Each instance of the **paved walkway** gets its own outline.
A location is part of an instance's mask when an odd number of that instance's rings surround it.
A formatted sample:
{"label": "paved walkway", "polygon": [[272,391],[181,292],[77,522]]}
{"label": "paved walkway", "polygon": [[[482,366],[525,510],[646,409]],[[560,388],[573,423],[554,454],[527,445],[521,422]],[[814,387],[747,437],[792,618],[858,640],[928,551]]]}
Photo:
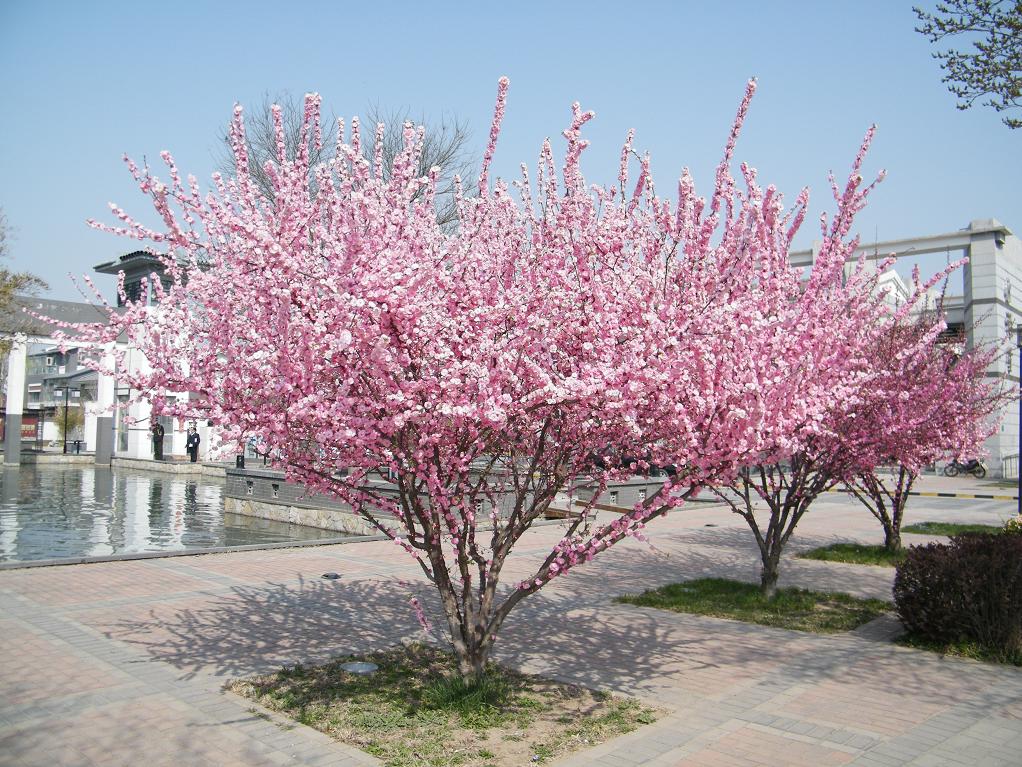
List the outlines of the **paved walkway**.
{"label": "paved walkway", "polygon": [[[423,637],[408,601],[414,594],[425,600],[439,626],[435,601],[413,562],[391,543],[371,543],[4,571],[0,579],[0,765],[195,767],[214,765],[369,765],[376,760],[310,729],[267,716],[223,689],[224,682],[300,661],[310,662]],[[719,507],[698,506],[650,526],[657,552],[631,541],[528,600],[511,617],[498,644],[498,660],[531,671],[642,697],[668,712],[660,721],[621,738],[562,760],[561,765],[775,767],[779,766],[1018,765],[1022,751],[1022,670],[942,657],[890,644],[895,623],[883,620],[853,634],[825,637],[610,603],[611,596],[695,576],[723,573],[754,580],[757,568],[749,534],[736,517]],[[838,538],[880,541],[879,527],[849,499],[834,495],[821,499],[805,519],[792,548],[803,548]],[[789,559],[781,581],[888,598],[892,570]],[[1013,513],[1011,502],[919,498],[910,508],[907,522],[931,519],[996,522]],[[534,529],[509,569],[521,577],[559,535],[559,525]],[[320,578],[328,570],[343,574],[337,582]]]}

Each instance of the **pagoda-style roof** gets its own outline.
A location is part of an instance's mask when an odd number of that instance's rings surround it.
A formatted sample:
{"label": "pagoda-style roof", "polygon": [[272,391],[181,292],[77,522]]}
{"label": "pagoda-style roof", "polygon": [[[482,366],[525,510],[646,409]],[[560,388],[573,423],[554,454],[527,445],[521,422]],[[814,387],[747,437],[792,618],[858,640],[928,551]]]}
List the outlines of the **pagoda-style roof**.
{"label": "pagoda-style roof", "polygon": [[164,265],[160,258],[149,252],[140,250],[123,255],[112,261],[102,263],[93,267],[96,272],[115,275],[122,271],[128,276],[135,275],[141,272],[147,275],[155,271],[162,273]]}

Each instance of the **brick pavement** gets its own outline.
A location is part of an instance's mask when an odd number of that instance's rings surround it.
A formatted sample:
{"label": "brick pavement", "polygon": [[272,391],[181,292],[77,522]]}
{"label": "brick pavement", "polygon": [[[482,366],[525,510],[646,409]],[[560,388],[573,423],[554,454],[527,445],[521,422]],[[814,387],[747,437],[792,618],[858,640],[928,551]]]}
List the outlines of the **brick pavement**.
{"label": "brick pavement", "polygon": [[[440,625],[437,605],[414,563],[391,543],[369,542],[347,545],[3,571],[0,583],[0,766],[97,765],[369,765],[376,760],[305,727],[291,725],[222,690],[225,681],[300,661],[311,662],[423,637],[407,599],[419,595]],[[843,636],[820,636],[613,604],[610,596],[711,573],[754,580],[757,568],[749,533],[734,516],[719,508],[701,505],[650,526],[657,552],[631,541],[524,602],[506,624],[496,651],[498,660],[523,669],[644,698],[668,712],[660,721],[616,740],[560,760],[561,765],[616,767],[857,765],[861,767],[1019,764],[1022,751],[1022,670],[941,657],[891,644],[891,620]],[[836,539],[881,540],[876,522],[844,497],[821,498],[792,540],[793,550]],[[783,565],[782,583],[819,586],[887,598],[893,574],[891,570],[789,559]],[[1012,503],[928,500],[911,506],[907,520],[999,521],[1012,513]],[[525,575],[559,535],[559,525],[534,529],[509,567],[508,578]],[[338,582],[319,578],[327,570],[343,574]]]}

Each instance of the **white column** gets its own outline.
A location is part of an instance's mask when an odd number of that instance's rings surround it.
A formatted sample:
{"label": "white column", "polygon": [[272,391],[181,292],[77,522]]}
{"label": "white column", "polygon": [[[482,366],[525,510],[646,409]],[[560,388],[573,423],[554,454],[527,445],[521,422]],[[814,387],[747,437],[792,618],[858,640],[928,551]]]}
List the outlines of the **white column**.
{"label": "white column", "polygon": [[[116,380],[114,376],[98,372],[95,426],[92,447],[95,451],[95,463],[101,465],[109,465],[113,454],[114,442],[114,421],[113,407],[115,399]],[[115,363],[112,345],[108,345],[104,351],[103,360],[103,367],[113,370]]]}
{"label": "white column", "polygon": [[141,459],[153,459],[152,436],[150,431],[152,412],[152,405],[146,400],[139,400],[128,406],[128,415],[133,422],[129,425],[127,457]]}
{"label": "white column", "polygon": [[[1014,234],[1003,232],[986,232],[970,237],[969,260],[964,277],[965,301],[965,322],[970,346],[1001,343],[1008,336],[1008,345],[1014,345],[1014,330],[1022,321],[1022,243]],[[986,441],[985,446],[989,456],[987,460],[992,476],[999,476],[1002,470],[1001,461],[1003,456],[1019,453],[1018,406],[1009,406],[998,431]],[[1005,386],[1018,387],[1019,367],[1018,354],[1012,354],[1010,374],[1008,368],[1009,357],[1005,355],[997,356],[988,369],[988,375],[996,377],[1009,374]],[[970,228],[981,228],[997,222],[989,221],[975,221],[970,224]]]}
{"label": "white column", "polygon": [[8,368],[6,386],[5,436],[4,445],[4,465],[20,465],[21,433],[25,386],[27,353],[26,337],[19,333],[13,340],[8,357]]}

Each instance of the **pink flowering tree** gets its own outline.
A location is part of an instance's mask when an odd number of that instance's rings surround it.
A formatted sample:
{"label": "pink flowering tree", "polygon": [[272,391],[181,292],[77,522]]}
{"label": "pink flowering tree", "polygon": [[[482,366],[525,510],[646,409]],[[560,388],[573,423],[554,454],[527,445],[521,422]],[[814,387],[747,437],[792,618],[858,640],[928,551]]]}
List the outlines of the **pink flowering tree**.
{"label": "pink flowering tree", "polygon": [[[755,169],[742,165],[742,189],[730,173],[733,149],[755,85],[748,84],[708,201],[698,196],[686,170],[671,199],[656,194],[648,155],[637,156],[628,135],[615,184],[591,187],[582,176],[583,127],[594,115],[574,105],[560,164],[545,141],[534,176],[525,169],[512,185],[489,177],[509,85],[504,78],[474,194],[456,192],[458,226],[444,232],[435,214],[437,174],[416,175],[424,131],[405,125],[404,147],[387,170],[381,153],[364,158],[360,123],[337,124],[336,155],[325,164],[311,165],[309,148],[321,144],[318,96],[307,96],[300,150],[289,160],[278,116],[278,156],[264,168],[275,193],[265,196],[249,176],[243,110],[236,106],[231,132],[237,178],[213,177],[213,191],[203,195],[194,177],[183,178],[168,152],[164,180],[128,160],[128,167],[164,222],[156,231],[113,206],[120,226],[94,226],[145,241],[164,256],[170,288],[153,281],[158,306],[129,303],[124,313],[109,311],[109,326],[69,326],[68,332],[101,345],[123,335],[147,356],[152,370],[121,375],[159,411],[192,417],[194,406],[171,401],[166,392],[192,391],[227,438],[259,437],[291,479],[337,497],[416,560],[439,596],[462,675],[478,679],[503,622],[519,602],[628,537],[644,538],[644,526],[712,483],[727,481],[755,455],[769,460],[797,449],[804,424],[817,422],[847,384],[828,370],[839,350],[813,324],[860,301],[853,288],[843,288],[836,243],[803,290],[786,254],[808,204],[805,190],[787,212],[776,189],[757,185]],[[509,554],[560,493],[572,498],[590,489],[551,551],[505,581]],[[678,467],[658,493],[621,515],[598,516],[595,507],[609,481],[656,464]],[[833,244],[843,239],[857,204],[843,198]]]}
{"label": "pink flowering tree", "polygon": [[[789,450],[770,456],[758,456],[730,479],[714,488],[714,493],[748,524],[758,547],[761,562],[760,585],[764,596],[776,594],[782,555],[797,526],[819,495],[857,473],[870,473],[889,457],[874,439],[867,449],[861,433],[848,425],[866,425],[861,412],[890,412],[921,384],[912,373],[922,373],[925,361],[933,356],[933,344],[944,323],[932,314],[909,321],[924,308],[929,290],[960,264],[953,264],[924,284],[916,283],[908,300],[893,312],[879,286],[879,276],[894,263],[891,259],[874,268],[860,258],[847,278],[840,278],[858,243],[848,236],[853,219],[883,174],[870,185],[864,185],[860,170],[874,132],[869,130],[844,188],[832,185],[838,211],[831,223],[821,219],[822,247],[800,298],[808,311],[805,332],[791,340],[797,344],[776,352],[813,369],[819,397],[826,403],[810,417],[798,423],[790,435]],[[932,442],[935,436],[927,433],[928,425],[923,421],[913,436]],[[881,425],[871,423],[869,429],[897,430],[901,424],[891,421]],[[897,330],[907,323],[918,331],[910,336]],[[899,338],[898,348],[891,348],[891,338]],[[937,382],[927,379],[930,390]]]}
{"label": "pink flowering tree", "polygon": [[842,484],[875,515],[884,527],[886,548],[891,552],[900,549],[900,527],[908,494],[921,466],[947,454],[976,453],[995,426],[992,417],[1008,400],[998,380],[986,378],[986,368],[999,350],[978,349],[959,356],[938,342],[945,325],[942,315],[927,308],[931,289],[962,263],[954,263],[922,285],[916,273],[910,299],[896,311],[890,311],[875,280],[889,263],[874,272],[861,261],[844,290],[861,280],[872,288],[871,298],[848,312],[824,315],[840,325],[826,330],[844,348],[835,358],[830,372],[846,377],[844,395],[832,401],[822,420],[804,426],[800,449],[776,462],[765,462],[743,468],[734,480],[716,492],[748,523],[759,548],[762,563],[761,588],[769,596],[776,592],[781,556],[792,534],[819,494]]}
{"label": "pink flowering tree", "polygon": [[[1002,351],[994,346],[977,348],[960,353],[935,334],[944,328],[943,319],[927,311],[897,324],[879,340],[873,356],[877,371],[872,395],[846,414],[839,428],[846,458],[845,487],[882,523],[887,551],[893,553],[901,550],[901,525],[911,489],[923,465],[948,457],[981,455],[984,441],[998,428],[998,413],[1013,397],[1000,378],[987,376],[988,366]],[[918,348],[921,343],[923,354],[905,354],[907,348]]]}

